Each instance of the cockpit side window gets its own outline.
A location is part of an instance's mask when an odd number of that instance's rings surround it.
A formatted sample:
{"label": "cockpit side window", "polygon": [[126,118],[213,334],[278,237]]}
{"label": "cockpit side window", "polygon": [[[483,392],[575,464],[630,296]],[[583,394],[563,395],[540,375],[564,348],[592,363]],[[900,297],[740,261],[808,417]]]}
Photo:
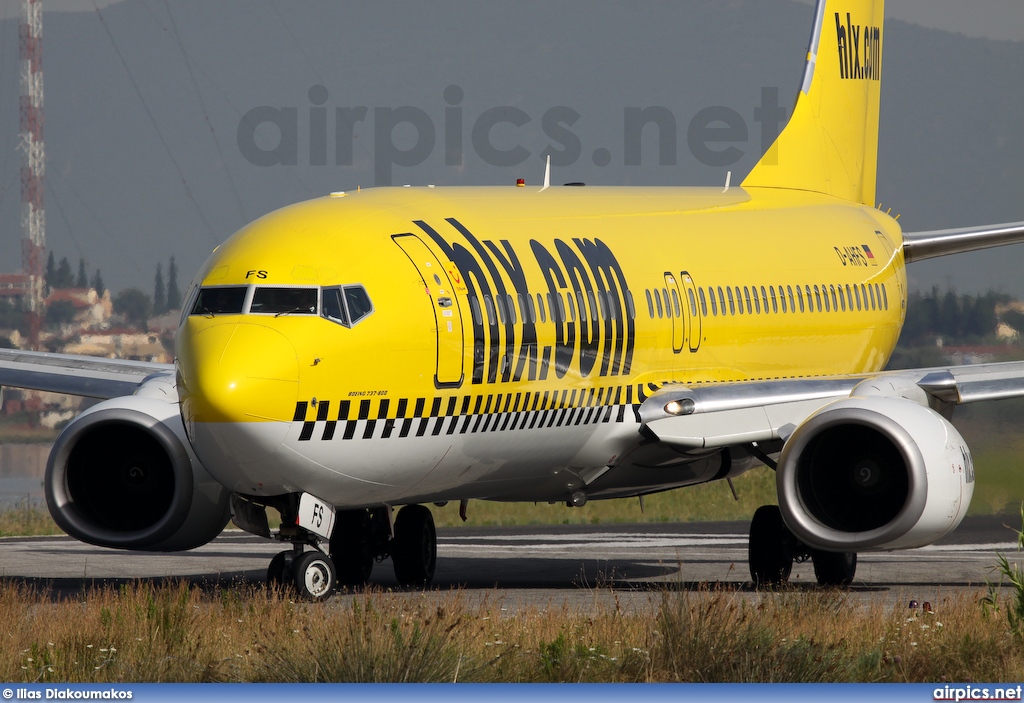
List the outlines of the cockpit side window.
{"label": "cockpit side window", "polygon": [[360,285],[349,285],[345,286],[324,288],[322,294],[321,315],[331,321],[345,326],[350,327],[373,312],[373,305],[364,287]]}
{"label": "cockpit side window", "polygon": [[349,326],[349,321],[342,297],[340,288],[324,288],[322,296],[322,316],[334,322],[341,324],[345,326]]}
{"label": "cockpit side window", "polygon": [[250,312],[256,314],[294,314],[315,315],[317,311],[317,288],[296,288],[256,287],[250,308]]}
{"label": "cockpit side window", "polygon": [[219,287],[206,287],[200,289],[195,302],[190,311],[190,315],[242,314],[247,290],[247,286],[221,286]]}
{"label": "cockpit side window", "polygon": [[365,289],[361,286],[347,286],[344,288],[346,301],[349,313],[351,324],[355,324],[356,322],[370,314],[373,310],[373,306]]}

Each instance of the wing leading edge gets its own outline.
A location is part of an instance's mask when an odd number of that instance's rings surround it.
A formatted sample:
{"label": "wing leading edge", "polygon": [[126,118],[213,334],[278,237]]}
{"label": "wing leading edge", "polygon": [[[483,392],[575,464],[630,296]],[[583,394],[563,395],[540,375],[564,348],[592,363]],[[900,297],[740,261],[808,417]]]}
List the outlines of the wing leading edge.
{"label": "wing leading edge", "polygon": [[84,356],[13,350],[0,350],[0,386],[6,386],[103,399],[132,395],[145,380],[155,375],[173,374],[173,364],[99,358]]}
{"label": "wing leading edge", "polygon": [[700,450],[787,439],[800,424],[815,412],[832,401],[851,396],[884,396],[900,398],[926,405],[948,417],[955,405],[984,401],[1024,397],[1024,361],[904,370],[821,379],[790,379],[775,381],[741,382],[692,387],[669,385],[647,398],[640,408],[642,432],[660,441],[683,450]]}

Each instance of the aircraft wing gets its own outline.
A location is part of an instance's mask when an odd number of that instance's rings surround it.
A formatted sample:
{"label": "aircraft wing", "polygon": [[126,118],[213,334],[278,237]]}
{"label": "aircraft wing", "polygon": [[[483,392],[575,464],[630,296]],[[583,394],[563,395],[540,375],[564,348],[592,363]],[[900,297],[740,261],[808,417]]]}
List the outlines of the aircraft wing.
{"label": "aircraft wing", "polygon": [[830,378],[726,383],[704,386],[668,385],[649,396],[640,407],[642,432],[666,444],[685,450],[697,450],[776,440],[785,441],[804,420],[829,402],[851,396],[884,396],[912,400],[946,414],[956,405],[986,400],[996,400],[1024,396],[1024,361],[902,370]]}
{"label": "aircraft wing", "polygon": [[0,349],[0,385],[103,399],[131,395],[145,379],[156,374],[173,373],[173,364],[100,358],[95,357],[4,349]]}

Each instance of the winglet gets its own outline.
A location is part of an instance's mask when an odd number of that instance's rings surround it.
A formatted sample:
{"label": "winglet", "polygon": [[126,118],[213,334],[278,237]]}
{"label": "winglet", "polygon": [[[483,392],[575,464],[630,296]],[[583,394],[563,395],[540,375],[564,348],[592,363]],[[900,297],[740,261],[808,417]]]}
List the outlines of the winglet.
{"label": "winglet", "polygon": [[818,0],[801,88],[788,125],[743,182],[743,187],[771,187],[814,191],[873,206],[876,181],[879,106],[883,40],[884,0]]}

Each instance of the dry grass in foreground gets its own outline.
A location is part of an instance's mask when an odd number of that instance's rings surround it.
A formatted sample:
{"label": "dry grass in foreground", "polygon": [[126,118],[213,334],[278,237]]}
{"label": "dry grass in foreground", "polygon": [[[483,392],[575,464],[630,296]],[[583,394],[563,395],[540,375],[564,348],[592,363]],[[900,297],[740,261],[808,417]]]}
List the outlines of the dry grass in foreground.
{"label": "dry grass in foreground", "polygon": [[0,537],[49,535],[62,534],[61,530],[57,527],[44,504],[25,500],[13,505],[0,509]]}
{"label": "dry grass in foreground", "polygon": [[160,588],[142,583],[119,589],[96,589],[55,603],[46,595],[13,584],[0,584],[0,617],[4,646],[0,652],[0,678],[10,682],[188,682],[245,681],[418,682],[853,681],[1021,680],[1024,676],[1024,649],[1002,612],[983,609],[979,594],[958,596],[937,604],[934,615],[908,610],[905,602],[856,608],[848,595],[833,591],[792,591],[775,594],[696,592],[652,594],[650,607],[627,612],[598,598],[588,611],[526,609],[504,614],[499,603],[467,606],[460,594],[392,594],[373,592],[320,605],[295,604],[276,592],[256,587],[207,592],[182,584]]}

